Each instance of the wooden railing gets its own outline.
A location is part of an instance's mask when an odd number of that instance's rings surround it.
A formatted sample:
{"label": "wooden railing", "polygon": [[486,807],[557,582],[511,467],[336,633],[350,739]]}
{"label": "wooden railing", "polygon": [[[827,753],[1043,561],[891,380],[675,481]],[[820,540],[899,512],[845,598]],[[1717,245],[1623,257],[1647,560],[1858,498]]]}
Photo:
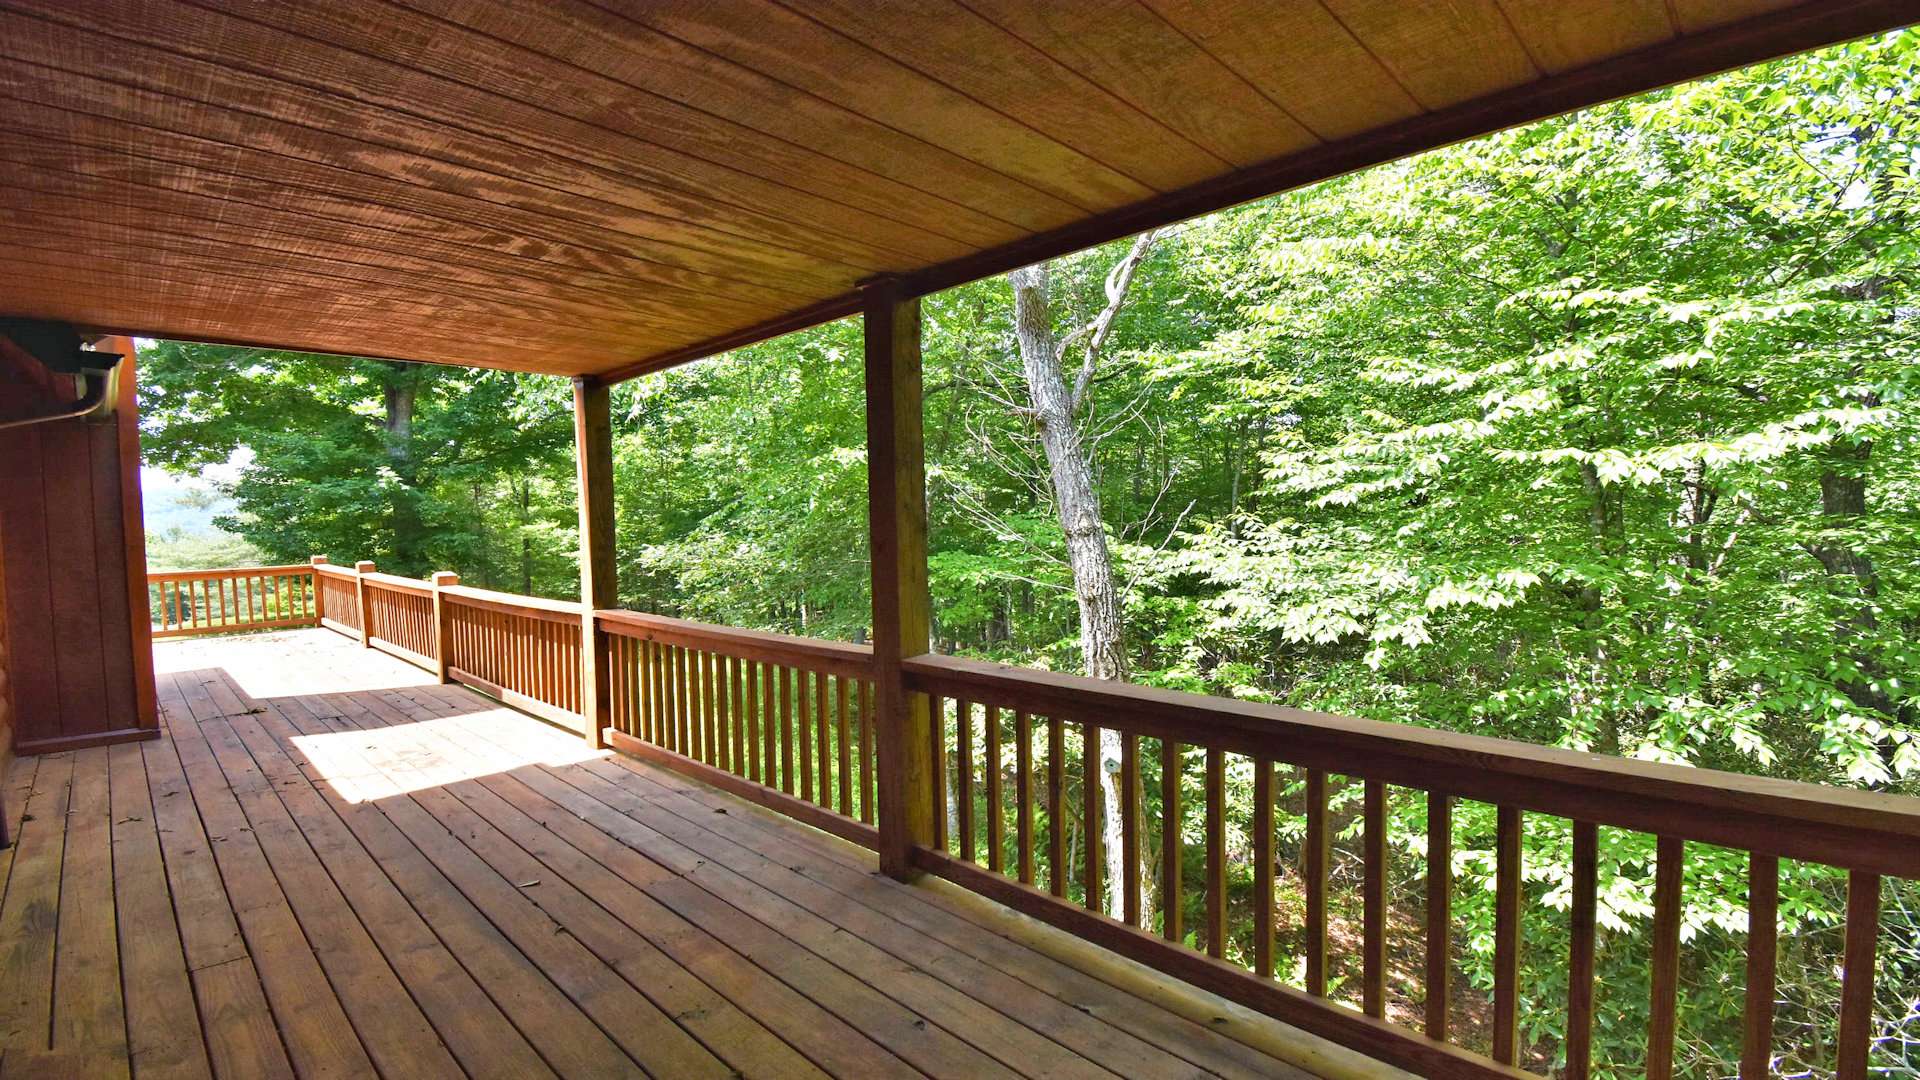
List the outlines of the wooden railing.
{"label": "wooden railing", "polygon": [[317,598],[314,591],[315,576],[311,566],[297,565],[154,572],[147,574],[149,607],[152,614],[152,633],[157,638],[317,625]]}
{"label": "wooden railing", "polygon": [[[1644,1075],[1661,1080],[1674,1074],[1685,862],[1691,844],[1746,852],[1750,916],[1745,989],[1740,991],[1743,1079],[1770,1075],[1782,859],[1835,867],[1847,876],[1841,982],[1830,1043],[1836,1076],[1864,1078],[1871,1039],[1882,877],[1920,878],[1920,800],[1643,762],[937,656],[903,661],[904,687],[930,701],[932,773],[919,786],[887,773],[876,751],[875,661],[870,648],[605,609],[591,619],[608,704],[607,743],[872,848],[886,786],[932,810],[933,840],[912,850],[917,867],[1205,989],[1425,1076],[1520,1077],[1525,830],[1549,824],[1570,834],[1565,1007],[1559,1023],[1567,1077],[1587,1077],[1593,1060],[1596,931],[1602,846],[1644,837],[1654,877]],[[313,610],[324,625],[583,734],[582,605],[466,588],[450,573],[424,581],[320,564],[312,567]],[[1493,842],[1492,1010],[1474,1023],[1491,1031],[1485,1055],[1459,1046],[1464,1019],[1455,1015],[1455,835],[1465,821],[1487,821]],[[1389,986],[1388,924],[1394,913],[1389,877],[1424,879],[1418,989]],[[1340,828],[1358,842],[1358,935],[1334,933],[1332,859]],[[1228,896],[1229,834],[1248,836],[1254,873],[1250,925],[1235,925]],[[1304,896],[1296,926],[1275,925],[1283,817]],[[1276,938],[1283,930],[1305,946],[1298,988],[1277,967]],[[1109,789],[1117,791],[1121,872],[1114,874],[1102,841]],[[1198,837],[1202,917],[1188,926],[1188,837]],[[1424,836],[1391,836],[1394,806],[1422,811]],[[1358,968],[1358,1009],[1337,1002],[1335,968]],[[1251,800],[1229,799],[1228,777],[1251,778]],[[302,569],[202,572],[222,581]],[[1117,763],[1101,757],[1105,733],[1117,735]],[[1228,943],[1252,940],[1247,955],[1230,954]]]}
{"label": "wooden railing", "polygon": [[444,584],[440,589],[447,636],[445,655],[447,679],[473,687],[527,712],[584,733],[586,727],[581,715],[581,605]]}
{"label": "wooden railing", "polygon": [[871,650],[862,646],[735,629],[627,611],[599,611],[595,621],[608,642],[612,730],[608,734],[611,746],[699,777],[816,826],[872,848],[876,842],[877,785]]}
{"label": "wooden railing", "polygon": [[[1527,813],[1566,820],[1572,837],[1564,1076],[1588,1076],[1592,1051],[1599,828],[1652,835],[1656,860],[1645,1075],[1658,1079],[1673,1075],[1684,861],[1689,843],[1719,845],[1749,853],[1750,922],[1742,1077],[1767,1076],[1771,1054],[1780,859],[1804,860],[1848,871],[1842,986],[1833,1043],[1837,1076],[1866,1076],[1882,875],[1920,878],[1920,800],[1544,748],[1514,742],[1111,683],[930,655],[905,661],[907,685],[934,699],[936,781],[930,794],[940,821],[951,797],[965,810],[959,847],[944,837],[916,854],[921,867],[1062,928],[1308,1030],[1428,1076],[1518,1076],[1523,826]],[[1450,1042],[1454,812],[1467,802],[1490,805],[1497,825],[1491,1056],[1471,1054]],[[1386,1022],[1389,799],[1409,797],[1426,802],[1424,1012],[1419,1030]],[[1358,786],[1362,860],[1361,1011],[1328,1003],[1330,798],[1337,784]],[[1119,732],[1124,880],[1108,881],[1098,827],[1084,830],[1080,858],[1070,864],[1056,828],[1041,847],[1031,829],[1034,800],[1045,800],[1049,821],[1063,821],[1067,773],[1092,776],[1103,729]],[[1304,990],[1273,981],[1275,812],[1281,767],[1294,769],[1303,789]],[[1253,840],[1253,970],[1225,962],[1228,772],[1252,775],[1251,819],[1233,823]],[[1159,935],[1141,925],[1142,759],[1159,761],[1162,778],[1186,774],[1189,751],[1200,758],[1202,806],[1184,806],[1179,782],[1161,783],[1157,877],[1163,909]],[[1180,944],[1183,846],[1197,818],[1204,862],[1205,916],[1195,936],[1204,953]],[[987,809],[987,851],[972,851],[970,821],[978,799]],[[1081,784],[1085,821],[1103,818],[1102,784]],[[1002,792],[999,772],[1010,727],[1018,790]],[[1045,784],[1032,791],[1034,730],[1045,733]],[[1010,860],[1004,851],[1003,802],[1010,797],[1015,817]],[[1112,888],[1124,894],[1120,920],[1099,913]],[[1068,761],[1067,728],[1076,730],[1083,760]],[[1078,886],[1079,904],[1068,903],[1069,882]]]}

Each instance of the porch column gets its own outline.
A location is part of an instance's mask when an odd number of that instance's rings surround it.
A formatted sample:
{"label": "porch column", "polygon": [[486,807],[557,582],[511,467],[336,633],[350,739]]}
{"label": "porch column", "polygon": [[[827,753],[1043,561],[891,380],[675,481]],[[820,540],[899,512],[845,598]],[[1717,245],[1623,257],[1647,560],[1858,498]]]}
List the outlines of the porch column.
{"label": "porch column", "polygon": [[582,614],[580,706],[589,744],[596,749],[603,748],[609,723],[606,645],[598,631],[594,611],[617,605],[617,591],[609,388],[587,378],[574,378],[574,407],[580,519],[579,534]]}
{"label": "porch column", "polygon": [[898,879],[913,877],[911,855],[914,845],[931,845],[934,837],[932,729],[927,698],[904,689],[901,661],[931,650],[926,540],[927,520],[922,428],[922,369],[919,298],[902,295],[894,281],[881,281],[866,288],[864,311],[870,545],[878,801],[881,870]]}

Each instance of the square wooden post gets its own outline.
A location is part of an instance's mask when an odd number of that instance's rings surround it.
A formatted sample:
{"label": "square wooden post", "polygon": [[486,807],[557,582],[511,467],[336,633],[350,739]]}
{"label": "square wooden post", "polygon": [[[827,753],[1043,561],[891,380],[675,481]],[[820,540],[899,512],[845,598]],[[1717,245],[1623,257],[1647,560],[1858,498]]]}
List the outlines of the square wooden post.
{"label": "square wooden post", "polygon": [[323,555],[315,555],[310,558],[310,565],[316,568],[313,572],[313,587],[312,596],[313,618],[315,625],[322,625],[325,617],[324,592],[322,585],[322,574],[317,568],[328,564],[328,557]]}
{"label": "square wooden post", "polygon": [[364,575],[375,572],[375,562],[368,560],[360,560],[355,563],[355,576],[356,602],[360,627],[360,642],[364,648],[370,648],[370,641],[373,635],[372,616],[368,603]]}
{"label": "square wooden post", "polygon": [[926,542],[927,520],[923,443],[923,396],[919,298],[903,296],[893,281],[880,281],[866,288],[864,310],[869,507],[876,704],[879,853],[882,871],[902,880],[914,876],[913,847],[931,846],[934,836],[932,721],[926,696],[905,691],[901,661],[930,651],[930,613]]}
{"label": "square wooden post", "polygon": [[610,400],[609,387],[585,378],[575,378],[575,428],[579,494],[582,621],[581,632],[581,710],[589,742],[596,750],[605,746],[605,730],[609,726],[607,649],[604,636],[598,632],[595,611],[616,606],[618,601],[614,543],[615,525],[613,495]]}
{"label": "square wooden post", "polygon": [[453,682],[450,675],[452,648],[452,634],[450,622],[452,605],[445,602],[442,591],[445,587],[458,586],[460,579],[457,573],[441,571],[433,574],[431,580],[433,588],[433,611],[435,631],[435,653],[438,679],[443,684]]}

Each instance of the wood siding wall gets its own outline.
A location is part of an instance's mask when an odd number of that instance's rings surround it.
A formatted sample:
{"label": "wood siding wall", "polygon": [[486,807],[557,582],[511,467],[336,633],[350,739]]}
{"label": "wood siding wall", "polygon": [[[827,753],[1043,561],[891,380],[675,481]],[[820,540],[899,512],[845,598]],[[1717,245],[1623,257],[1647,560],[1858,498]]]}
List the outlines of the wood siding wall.
{"label": "wood siding wall", "polygon": [[[6,573],[5,612],[8,672],[17,751],[24,754],[155,735],[157,725],[145,589],[131,584],[144,579],[144,541],[137,475],[138,451],[131,366],[123,372],[114,409],[81,419],[56,421],[0,431],[0,541]],[[121,338],[115,349],[131,354],[132,344]]]}

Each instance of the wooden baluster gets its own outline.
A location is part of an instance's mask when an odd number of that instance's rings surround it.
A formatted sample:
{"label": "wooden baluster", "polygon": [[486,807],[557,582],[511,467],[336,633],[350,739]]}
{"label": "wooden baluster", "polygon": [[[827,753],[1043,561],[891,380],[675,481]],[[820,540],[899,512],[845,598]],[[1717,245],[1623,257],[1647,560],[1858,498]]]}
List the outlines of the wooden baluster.
{"label": "wooden baluster", "polygon": [[806,690],[806,669],[793,669],[793,716],[795,720],[795,737],[793,741],[793,753],[797,753],[801,762],[801,798],[814,802],[814,725],[812,721],[812,704]]}
{"label": "wooden baluster", "polygon": [[610,635],[608,639],[608,653],[611,666],[610,681],[613,727],[629,736],[637,736],[639,727],[635,708],[636,700],[633,691],[633,664],[630,638]]}
{"label": "wooden baluster", "polygon": [[703,649],[698,655],[701,672],[699,682],[702,699],[702,721],[704,725],[705,762],[716,768],[725,769],[726,739],[720,716],[717,665],[718,655]]}
{"label": "wooden baluster", "polygon": [[1217,958],[1224,958],[1226,931],[1225,771],[1225,753],[1215,747],[1207,747],[1205,759],[1205,784],[1204,788],[1207,946],[1208,954]]}
{"label": "wooden baluster", "polygon": [[1425,1010],[1425,1032],[1431,1039],[1446,1040],[1451,979],[1452,797],[1437,790],[1428,794],[1426,913]]}
{"label": "wooden baluster", "polygon": [[743,659],[741,663],[742,673],[743,745],[748,779],[757,783],[764,783],[763,761],[764,747],[762,740],[760,696],[760,664],[750,659]]}
{"label": "wooden baluster", "polygon": [[1771,1072],[1773,1023],[1778,951],[1777,936],[1779,861],[1777,857],[1752,852],[1750,856],[1748,909],[1749,923],[1743,1046],[1739,1080],[1764,1080]]}
{"label": "wooden baluster", "polygon": [[1016,818],[1016,835],[1018,879],[1023,883],[1031,885],[1035,880],[1032,810],[1032,736],[1030,715],[1023,710],[1015,710],[1016,786],[1015,798]]}
{"label": "wooden baluster", "polygon": [[853,796],[853,755],[850,734],[847,679],[837,675],[834,679],[836,724],[837,730],[839,811],[843,816],[852,817],[854,813]]}
{"label": "wooden baluster", "polygon": [[1568,1016],[1566,1040],[1566,1080],[1586,1080],[1590,1072],[1594,993],[1595,940],[1597,912],[1598,837],[1597,826],[1592,822],[1574,821],[1572,840]]}
{"label": "wooden baluster", "polygon": [[863,680],[860,685],[861,698],[860,717],[862,808],[862,821],[873,824],[877,799],[877,779],[873,773],[877,761],[876,738],[874,730],[876,711],[876,691],[874,682]]}
{"label": "wooden baluster", "polygon": [[1683,898],[1684,843],[1681,839],[1662,836],[1657,840],[1656,871],[1652,940],[1650,1017],[1646,1072],[1649,1080],[1670,1080],[1673,1070],[1678,980],[1679,944]]}
{"label": "wooden baluster", "polygon": [[833,805],[832,749],[831,742],[832,730],[831,715],[828,708],[829,699],[827,675],[817,672],[813,676],[818,759],[818,802],[823,808],[831,809]]}
{"label": "wooden baluster", "polygon": [[751,759],[753,744],[747,734],[748,720],[743,692],[743,668],[747,662],[737,657],[729,657],[728,666],[733,734],[733,772],[746,778],[752,770]]}
{"label": "wooden baluster", "polygon": [[1273,978],[1275,857],[1274,816],[1275,786],[1274,765],[1269,759],[1256,757],[1254,761],[1254,773],[1252,829],[1252,855],[1254,862],[1254,965],[1256,974],[1262,978]]}
{"label": "wooden baluster", "polygon": [[688,651],[685,647],[677,646],[673,648],[674,658],[675,704],[677,737],[680,743],[679,752],[688,757],[697,758],[699,753],[697,738],[698,724],[692,711],[692,698],[689,676],[689,660]]}
{"label": "wooden baluster", "polygon": [[720,657],[716,653],[702,651],[702,686],[705,699],[704,706],[708,735],[707,762],[717,768],[726,769],[728,742],[723,719],[720,699],[724,684],[719,668]]}
{"label": "wooden baluster", "polygon": [[971,720],[971,703],[963,698],[955,701],[957,801],[959,856],[970,863],[976,861],[974,794],[974,762]]}
{"label": "wooden baluster", "polygon": [[1849,873],[1842,973],[1841,1001],[1838,1027],[1836,1080],[1863,1080],[1867,1077],[1873,1030],[1873,1000],[1881,899],[1881,880],[1878,874],[1855,871]]}
{"label": "wooden baluster", "polygon": [[1165,939],[1177,943],[1184,939],[1182,803],[1182,784],[1183,762],[1180,744],[1172,740],[1163,740],[1161,749],[1162,779],[1162,847],[1161,904],[1163,919],[1162,932]]}
{"label": "wooden baluster", "polygon": [[635,738],[648,742],[654,742],[650,712],[652,701],[651,687],[648,677],[648,641],[616,635],[611,637],[609,641],[618,641],[626,651],[627,663],[632,665],[631,682],[633,695],[634,729],[632,733]]}
{"label": "wooden baluster", "polygon": [[665,671],[665,660],[667,649],[657,641],[649,641],[648,645],[649,663],[649,676],[652,695],[653,741],[658,745],[670,749],[673,744],[671,729],[668,682]]}
{"label": "wooden baluster", "polygon": [[1327,807],[1327,778],[1324,770],[1308,770],[1306,781],[1306,821],[1302,855],[1302,874],[1305,890],[1305,980],[1308,993],[1325,998],[1327,992],[1327,889],[1329,870],[1329,829]]}
{"label": "wooden baluster", "polygon": [[1048,850],[1050,891],[1054,896],[1064,898],[1067,894],[1068,867],[1066,858],[1065,769],[1064,725],[1058,718],[1046,718],[1048,744],[1047,775]]}
{"label": "wooden baluster", "polygon": [[1368,1016],[1385,1017],[1387,835],[1386,788],[1380,780],[1364,780],[1363,893],[1363,1010]]}
{"label": "wooden baluster", "polygon": [[664,748],[671,749],[673,745],[671,730],[670,689],[665,670],[665,665],[668,649],[658,640],[649,640],[647,644],[649,671],[648,675],[652,692],[653,742]]}
{"label": "wooden baluster", "polygon": [[1521,925],[1523,818],[1518,808],[1499,806],[1496,817],[1496,868],[1493,1042],[1493,1058],[1502,1064],[1515,1065],[1517,1056],[1518,984]]}
{"label": "wooden baluster", "polygon": [[724,771],[731,771],[731,735],[729,729],[725,656],[710,652],[706,654],[707,674],[705,684],[710,698],[708,710],[714,740],[710,752],[711,764]]}
{"label": "wooden baluster", "polygon": [[1122,752],[1120,790],[1122,823],[1123,917],[1127,924],[1137,927],[1141,924],[1142,903],[1140,818],[1142,811],[1141,782],[1138,735],[1125,731],[1121,737]]}
{"label": "wooden baluster", "polygon": [[776,667],[779,695],[780,727],[780,750],[783,793],[794,795],[795,785],[793,746],[793,703],[792,672],[784,667]]}
{"label": "wooden baluster", "polygon": [[1083,744],[1083,829],[1085,836],[1083,870],[1084,905],[1088,910],[1100,912],[1105,910],[1102,875],[1104,867],[1104,816],[1102,782],[1101,729],[1096,725],[1083,723],[1081,729]]}
{"label": "wooden baluster", "polygon": [[1001,711],[998,705],[984,706],[983,726],[984,746],[983,773],[986,791],[987,813],[987,864],[989,871],[1003,872],[1005,830],[1002,782]]}
{"label": "wooden baluster", "polygon": [[931,846],[943,852],[949,849],[948,814],[947,755],[945,751],[945,732],[944,701],[939,695],[929,695],[928,699],[931,773],[929,782],[932,816],[932,831]]}
{"label": "wooden baluster", "polygon": [[777,667],[769,662],[761,662],[762,692],[761,713],[764,743],[763,783],[771,788],[780,786],[780,727],[777,716],[778,704]]}

